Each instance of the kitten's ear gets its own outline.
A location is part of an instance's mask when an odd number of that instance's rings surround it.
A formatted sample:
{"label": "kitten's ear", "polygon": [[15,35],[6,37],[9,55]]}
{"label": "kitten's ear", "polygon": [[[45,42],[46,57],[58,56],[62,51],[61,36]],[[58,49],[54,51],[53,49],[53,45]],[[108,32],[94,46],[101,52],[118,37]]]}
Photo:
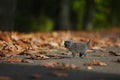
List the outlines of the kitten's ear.
{"label": "kitten's ear", "polygon": [[71,41],[69,40],[67,40],[63,42],[67,43],[71,43]]}
{"label": "kitten's ear", "polygon": [[65,39],[64,43],[68,43],[67,39],[66,41]]}

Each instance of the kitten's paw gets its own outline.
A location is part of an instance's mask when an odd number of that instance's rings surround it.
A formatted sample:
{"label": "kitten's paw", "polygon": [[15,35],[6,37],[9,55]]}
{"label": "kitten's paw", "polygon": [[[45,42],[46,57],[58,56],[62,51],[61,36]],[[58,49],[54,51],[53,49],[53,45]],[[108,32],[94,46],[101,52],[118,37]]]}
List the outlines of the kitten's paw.
{"label": "kitten's paw", "polygon": [[81,58],[85,58],[86,56],[86,54],[84,54],[79,57]]}
{"label": "kitten's paw", "polygon": [[73,58],[76,58],[76,56],[73,56]]}

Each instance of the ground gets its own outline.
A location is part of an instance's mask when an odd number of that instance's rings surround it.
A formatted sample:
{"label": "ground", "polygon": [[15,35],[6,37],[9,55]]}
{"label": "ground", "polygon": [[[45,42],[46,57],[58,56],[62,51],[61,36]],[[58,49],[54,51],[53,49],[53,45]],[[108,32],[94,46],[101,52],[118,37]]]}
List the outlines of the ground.
{"label": "ground", "polygon": [[[120,41],[119,32],[113,34],[109,34],[101,35],[104,33],[97,35],[99,34],[87,33],[79,33],[81,34],[73,37],[73,33],[71,37],[70,31],[66,33],[64,32],[61,34],[59,32],[52,34],[55,36],[50,39],[51,35],[49,34],[45,34],[48,38],[41,36],[41,33],[36,33],[31,35],[36,35],[37,37],[33,37],[34,39],[29,38],[28,33],[27,35],[25,34],[11,33],[12,35],[12,39],[8,37],[0,37],[1,42],[0,43],[1,47],[0,48],[0,80],[120,80],[120,44],[119,46]],[[71,54],[68,50],[63,47],[65,46],[61,44],[64,39],[64,36],[62,38],[56,37],[59,35],[67,34],[68,38],[66,39],[72,39],[72,40],[77,42],[82,41],[88,41],[88,38],[85,37],[91,36],[92,41],[87,51],[87,57],[83,58],[78,58],[80,57],[73,58]],[[0,35],[6,35],[6,31],[5,33],[0,33]],[[52,38],[54,42],[50,42]],[[16,34],[21,37],[19,37],[15,36]],[[42,45],[40,47],[38,43]],[[46,43],[47,41],[51,44]],[[39,35],[40,39],[38,39]],[[88,34],[88,36],[85,35]],[[96,36],[98,37],[93,37]]]}

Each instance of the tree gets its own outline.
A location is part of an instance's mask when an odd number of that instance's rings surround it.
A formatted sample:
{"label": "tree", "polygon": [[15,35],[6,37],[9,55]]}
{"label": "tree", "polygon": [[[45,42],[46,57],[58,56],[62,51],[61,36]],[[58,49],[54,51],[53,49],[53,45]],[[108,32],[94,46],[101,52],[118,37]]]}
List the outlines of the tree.
{"label": "tree", "polygon": [[5,30],[9,31],[13,30],[14,22],[15,13],[16,5],[16,0],[0,0],[0,30],[4,30],[7,31]]}
{"label": "tree", "polygon": [[59,8],[58,13],[58,17],[55,18],[57,18],[56,21],[56,27],[55,25],[56,29],[63,30],[67,30],[71,29],[70,20],[70,0],[60,0],[60,4],[58,4]]}
{"label": "tree", "polygon": [[91,30],[93,27],[92,22],[93,16],[95,5],[95,0],[86,0],[85,9],[85,11],[83,19],[83,29],[86,30]]}
{"label": "tree", "polygon": [[113,26],[118,26],[116,27],[120,26],[120,4],[119,6],[120,2],[119,0],[112,1],[114,0],[110,0],[110,5],[111,13],[110,17],[112,18],[108,20],[110,20],[110,24]]}

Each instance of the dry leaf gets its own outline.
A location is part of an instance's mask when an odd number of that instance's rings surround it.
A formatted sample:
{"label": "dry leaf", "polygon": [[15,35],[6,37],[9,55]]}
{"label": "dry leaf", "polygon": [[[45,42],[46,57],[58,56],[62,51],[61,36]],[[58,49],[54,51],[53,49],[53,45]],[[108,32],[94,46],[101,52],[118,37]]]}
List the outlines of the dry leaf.
{"label": "dry leaf", "polygon": [[92,70],[93,69],[92,66],[87,66],[88,71],[89,70]]}
{"label": "dry leaf", "polygon": [[120,56],[120,53],[114,52],[115,51],[110,51],[108,52],[115,56]]}
{"label": "dry leaf", "polygon": [[40,79],[41,77],[41,75],[39,74],[33,74],[31,77],[35,79]]}
{"label": "dry leaf", "polygon": [[59,69],[71,70],[71,69],[75,70],[73,69],[79,69],[79,66],[77,66],[73,64],[64,63],[60,66],[55,67],[58,69]]}
{"label": "dry leaf", "polygon": [[[116,29],[113,33],[113,30],[111,34],[110,30],[105,31],[105,33],[101,32],[94,32],[94,33],[78,31],[62,31],[50,32],[42,33],[44,32],[31,33],[27,33],[11,32],[4,32],[0,31],[0,56],[3,57],[14,55],[15,56],[19,54],[24,55],[30,55],[34,54],[37,55],[41,54],[46,55],[44,54],[49,54],[49,50],[53,49],[60,48],[64,49],[64,45],[63,44],[65,40],[72,40],[77,42],[84,41],[89,41],[87,40],[92,39],[92,43],[91,41],[90,46],[92,49],[92,50],[87,52],[92,52],[93,49],[94,50],[98,50],[103,51],[107,50],[104,48],[111,47],[116,47],[116,46],[120,47],[120,39],[118,35],[116,35],[120,32],[118,32],[120,29],[117,29],[117,32]],[[48,57],[46,56],[33,56],[34,59],[45,59]],[[112,55],[119,56],[119,54],[113,53],[115,54],[111,53],[114,54]],[[42,49],[46,49],[47,50],[42,50]],[[20,54],[23,53],[25,54]],[[106,55],[101,55],[104,56]],[[104,33],[104,37],[103,35]]]}
{"label": "dry leaf", "polygon": [[95,50],[86,50],[87,53],[90,53],[94,51]]}
{"label": "dry leaf", "polygon": [[0,80],[12,80],[11,77],[5,76],[0,76]]}
{"label": "dry leaf", "polygon": [[119,58],[113,61],[120,63],[120,59]]}
{"label": "dry leaf", "polygon": [[51,73],[53,76],[62,77],[67,77],[69,75],[67,73],[58,71],[54,71]]}
{"label": "dry leaf", "polygon": [[107,64],[98,60],[92,60],[94,61],[84,64],[86,66],[107,66]]}
{"label": "dry leaf", "polygon": [[54,59],[59,59],[64,57],[57,55],[56,55],[47,55],[48,57]]}
{"label": "dry leaf", "polygon": [[105,51],[107,49],[102,48],[99,46],[94,46],[96,47],[92,47],[91,49],[96,50]]}
{"label": "dry leaf", "polygon": [[58,43],[54,42],[50,42],[49,44],[54,47],[57,48],[59,47]]}
{"label": "dry leaf", "polygon": [[41,66],[46,67],[48,67],[61,70],[68,70],[75,69],[79,69],[79,66],[77,66],[73,64],[61,63],[59,63],[55,61],[51,61],[49,62],[45,62],[41,63]]}
{"label": "dry leaf", "polygon": [[15,63],[21,63],[22,61],[22,59],[16,58],[8,58],[4,60],[4,62]]}
{"label": "dry leaf", "polygon": [[69,52],[63,52],[60,54],[65,55],[71,55],[73,53]]}
{"label": "dry leaf", "polygon": [[40,65],[40,66],[53,68],[60,63],[56,62],[57,61],[50,61],[48,62],[42,62]]}
{"label": "dry leaf", "polygon": [[49,57],[44,55],[38,54],[36,55],[31,55],[29,59],[38,60],[48,59]]}
{"label": "dry leaf", "polygon": [[94,54],[93,56],[101,57],[108,56],[110,55],[106,53],[107,54],[104,53],[102,54]]}
{"label": "dry leaf", "polygon": [[20,62],[30,63],[34,63],[33,62],[32,60],[24,59]]}

